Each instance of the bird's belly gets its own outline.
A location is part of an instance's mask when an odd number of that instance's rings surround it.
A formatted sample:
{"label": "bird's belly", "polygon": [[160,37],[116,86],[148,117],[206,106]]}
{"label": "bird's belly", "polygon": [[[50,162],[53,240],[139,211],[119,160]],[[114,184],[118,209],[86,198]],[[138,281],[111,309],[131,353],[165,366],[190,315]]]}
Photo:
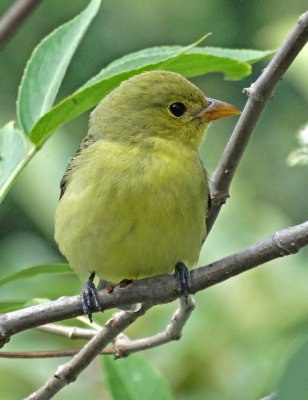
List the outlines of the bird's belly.
{"label": "bird's belly", "polygon": [[118,186],[112,181],[105,180],[102,188],[97,186],[87,187],[82,193],[74,191],[74,187],[69,187],[58,207],[56,215],[56,232],[55,236],[61,251],[65,255],[73,268],[83,280],[93,271],[103,280],[117,282],[125,278],[135,278],[171,272],[178,261],[186,263],[188,267],[192,267],[197,261],[205,232],[205,215],[207,199],[207,188],[206,183],[198,180],[193,182],[189,179],[180,179],[181,175],[177,173],[177,181],[171,180],[154,184],[152,178],[146,179],[146,177],[128,179],[126,184],[124,180]]}

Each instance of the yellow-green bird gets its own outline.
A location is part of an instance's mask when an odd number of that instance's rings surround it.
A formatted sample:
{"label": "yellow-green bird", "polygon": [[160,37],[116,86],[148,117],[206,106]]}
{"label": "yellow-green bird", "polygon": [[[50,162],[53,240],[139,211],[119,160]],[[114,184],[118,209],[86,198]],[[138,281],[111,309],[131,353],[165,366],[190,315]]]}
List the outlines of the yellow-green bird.
{"label": "yellow-green bird", "polygon": [[99,305],[93,281],[95,274],[102,280],[114,282],[166,273],[176,270],[176,276],[183,293],[187,295],[190,285],[188,268],[192,268],[196,263],[207,232],[205,220],[210,206],[210,200],[207,176],[199,155],[199,149],[210,121],[238,114],[238,109],[224,102],[205,97],[196,86],[177,73],[156,70],[137,75],[123,82],[100,102],[91,115],[89,131],[75,155],[70,161],[61,183],[61,195],[55,218],[55,237],[61,251],[82,280],[90,276],[82,293],[83,308],[91,320],[92,311]]}

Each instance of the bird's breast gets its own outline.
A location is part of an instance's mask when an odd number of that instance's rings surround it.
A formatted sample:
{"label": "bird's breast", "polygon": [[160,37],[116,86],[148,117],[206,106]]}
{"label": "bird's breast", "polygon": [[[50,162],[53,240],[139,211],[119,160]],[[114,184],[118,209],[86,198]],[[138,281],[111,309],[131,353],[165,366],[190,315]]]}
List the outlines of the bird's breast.
{"label": "bird's breast", "polygon": [[[56,216],[56,237],[61,249],[77,272],[83,270],[86,262],[90,272],[95,270],[101,279],[117,281],[126,278],[132,278],[170,272],[177,261],[182,261],[191,266],[197,261],[205,231],[205,216],[207,200],[207,183],[197,156],[186,151],[159,149],[147,151],[138,146],[122,146],[118,143],[102,143],[91,146],[83,156],[59,205]],[[95,145],[101,148],[94,149]]]}

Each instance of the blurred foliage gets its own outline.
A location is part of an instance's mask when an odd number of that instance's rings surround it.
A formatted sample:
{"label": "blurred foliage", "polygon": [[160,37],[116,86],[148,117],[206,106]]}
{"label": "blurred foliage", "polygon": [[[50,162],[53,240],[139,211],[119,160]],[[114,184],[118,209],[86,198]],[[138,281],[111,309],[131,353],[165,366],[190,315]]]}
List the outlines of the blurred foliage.
{"label": "blurred foliage", "polygon": [[308,391],[308,348],[308,342],[307,340],[299,346],[294,353],[289,361],[285,371],[280,381],[277,392],[277,400],[287,400],[291,399],[302,400],[306,400]]}
{"label": "blurred foliage", "polygon": [[141,354],[133,354],[126,358],[121,359],[116,362],[110,357],[102,357],[102,364],[105,374],[105,383],[111,395],[112,399],[117,400],[138,400],[146,398],[148,400],[171,400],[173,399],[166,381],[145,359]]}
{"label": "blurred foliage", "polygon": [[[289,358],[308,333],[306,277],[307,249],[300,254],[277,260],[218,285],[196,295],[197,308],[186,326],[182,340],[144,353],[168,380],[176,399],[239,400],[256,400],[275,390]],[[115,58],[150,46],[192,43],[206,32],[213,31],[213,36],[206,41],[208,46],[267,49],[278,48],[306,7],[306,1],[224,0],[166,2],[162,0],[142,2],[135,0],[106,1],[73,59],[57,101],[68,95]],[[258,124],[231,188],[231,198],[223,209],[201,253],[200,265],[206,264],[262,239],[277,230],[301,222],[307,218],[307,168],[301,166],[287,167],[287,156],[296,145],[296,134],[307,121],[308,94],[306,77],[308,58],[306,49],[298,57],[277,89],[275,95]],[[30,266],[64,261],[53,239],[53,217],[59,194],[59,183],[67,163],[87,130],[88,112],[57,131],[27,167],[0,208],[0,277]],[[89,3],[85,0],[66,2],[59,0],[44,0],[0,53],[0,127],[15,116],[15,104],[19,82],[26,62],[36,44],[48,33],[83,9]],[[1,385],[1,397],[9,400],[24,397],[43,383],[64,360],[16,360],[0,359],[0,375],[5,377]],[[51,298],[79,293],[81,286],[77,276],[71,275],[43,276],[11,283],[1,288],[0,299]],[[254,66],[252,75],[239,82],[224,81],[221,74],[210,74],[192,80],[209,96],[225,100],[242,108],[246,100],[241,89],[250,85],[261,72],[264,62]],[[90,366],[75,383],[58,394],[56,399],[108,398],[101,377],[99,361]],[[13,337],[5,351],[39,350],[80,347],[82,343],[30,331]],[[211,175],[234,125],[234,119],[218,121],[209,131],[201,155]],[[176,304],[169,304],[152,310],[126,332],[133,337],[150,335],[164,328]],[[1,0],[1,15],[14,1]],[[97,322],[104,322],[111,315],[109,311],[96,317]]]}
{"label": "blurred foliage", "polygon": [[299,148],[298,148],[290,153],[288,157],[288,162],[290,166],[301,165],[307,165],[308,163],[308,122],[299,132],[297,136],[298,140]]}

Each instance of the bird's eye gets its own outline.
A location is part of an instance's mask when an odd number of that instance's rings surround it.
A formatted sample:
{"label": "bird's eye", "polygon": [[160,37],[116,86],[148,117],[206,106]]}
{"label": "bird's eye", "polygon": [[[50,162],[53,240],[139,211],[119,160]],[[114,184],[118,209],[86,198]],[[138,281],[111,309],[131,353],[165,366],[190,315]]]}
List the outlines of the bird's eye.
{"label": "bird's eye", "polygon": [[181,117],[185,112],[186,111],[186,107],[183,103],[179,102],[174,102],[176,103],[172,103],[169,107],[169,111],[172,112],[170,113],[177,117]]}

